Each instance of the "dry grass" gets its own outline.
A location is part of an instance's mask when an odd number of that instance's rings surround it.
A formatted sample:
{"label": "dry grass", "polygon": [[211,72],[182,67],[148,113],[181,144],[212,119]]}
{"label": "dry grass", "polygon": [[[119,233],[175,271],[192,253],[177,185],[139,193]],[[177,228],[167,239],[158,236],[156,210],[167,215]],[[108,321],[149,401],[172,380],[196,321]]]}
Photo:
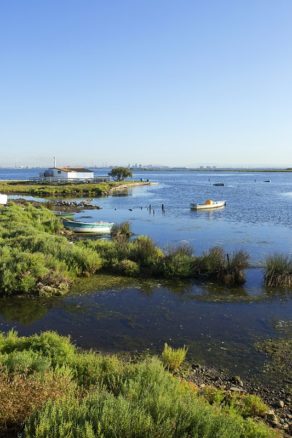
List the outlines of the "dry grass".
{"label": "dry grass", "polygon": [[26,420],[36,408],[40,408],[49,400],[56,400],[64,397],[74,392],[75,385],[72,383],[70,373],[66,372],[47,372],[42,375],[8,375],[3,369],[0,374],[0,436],[6,436],[12,433],[16,434]]}

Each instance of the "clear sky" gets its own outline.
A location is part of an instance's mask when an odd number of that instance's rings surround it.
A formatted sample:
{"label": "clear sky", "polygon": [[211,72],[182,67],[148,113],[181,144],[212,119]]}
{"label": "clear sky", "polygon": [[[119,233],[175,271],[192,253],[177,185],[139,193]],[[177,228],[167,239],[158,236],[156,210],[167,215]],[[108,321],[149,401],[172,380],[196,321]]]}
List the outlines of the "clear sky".
{"label": "clear sky", "polygon": [[292,0],[1,0],[0,5],[0,165],[52,165],[52,157],[56,154],[59,164],[83,165],[126,164],[130,163],[180,165],[292,165]]}

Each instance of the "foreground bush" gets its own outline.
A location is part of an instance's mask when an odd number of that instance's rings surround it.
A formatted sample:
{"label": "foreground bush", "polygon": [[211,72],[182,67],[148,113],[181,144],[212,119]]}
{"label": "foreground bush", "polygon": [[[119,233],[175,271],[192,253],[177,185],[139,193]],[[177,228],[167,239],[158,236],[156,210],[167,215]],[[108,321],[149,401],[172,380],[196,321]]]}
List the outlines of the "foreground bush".
{"label": "foreground bush", "polygon": [[219,410],[215,409],[202,399],[197,397],[195,393],[188,387],[183,385],[163,369],[162,364],[156,359],[150,359],[132,368],[125,380],[118,395],[114,395],[104,390],[100,390],[92,393],[81,400],[73,399],[65,400],[55,403],[49,402],[41,409],[34,413],[27,422],[25,430],[25,437],[45,438],[86,437],[159,437],[164,438],[189,436],[202,438],[207,437],[229,438],[264,437],[272,436],[264,425],[248,420],[244,420],[237,414],[229,416]]}
{"label": "foreground bush", "polygon": [[5,436],[21,436],[25,438],[112,437],[120,438],[129,437],[159,437],[164,438],[178,437],[269,438],[274,436],[272,431],[263,424],[246,417],[258,415],[261,408],[258,402],[245,396],[244,400],[237,395],[228,404],[211,401],[207,394],[200,393],[194,385],[178,379],[168,372],[157,357],[149,357],[139,363],[127,363],[114,356],[103,355],[92,352],[80,352],[73,346],[68,338],[60,336],[53,332],[47,332],[29,337],[20,337],[13,331],[6,335],[0,334],[0,435]]}

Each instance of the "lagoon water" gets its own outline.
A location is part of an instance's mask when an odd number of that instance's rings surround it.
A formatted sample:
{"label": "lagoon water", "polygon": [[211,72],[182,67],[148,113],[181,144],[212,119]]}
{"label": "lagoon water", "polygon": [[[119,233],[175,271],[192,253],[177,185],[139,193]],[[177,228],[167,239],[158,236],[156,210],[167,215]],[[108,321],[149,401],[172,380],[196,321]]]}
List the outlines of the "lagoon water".
{"label": "lagoon water", "polygon": [[[276,252],[292,253],[292,173],[196,172],[142,172],[135,174],[135,178],[149,179],[159,184],[132,189],[128,196],[117,196],[95,199],[91,201],[101,206],[101,210],[85,211],[75,216],[84,220],[110,220],[115,222],[130,221],[135,234],[149,234],[158,244],[165,247],[188,242],[198,254],[213,246],[220,245],[228,251],[243,249],[250,254],[253,268],[247,273],[248,280],[245,287],[233,290],[191,283],[147,282],[138,280],[111,284],[112,280],[105,278],[103,284],[85,281],[80,287],[84,292],[78,291],[66,297],[49,299],[6,299],[0,301],[0,331],[15,327],[20,333],[27,334],[46,329],[53,329],[65,334],[69,334],[79,346],[106,351],[159,351],[165,341],[178,345],[189,345],[190,358],[244,375],[257,374],[263,378],[264,356],[255,350],[255,342],[271,337],[288,335],[278,328],[292,319],[292,293],[288,291],[262,289],[262,265],[265,257]],[[201,202],[208,198],[227,201],[227,207],[219,211],[193,212],[189,209],[190,202]],[[36,175],[40,170],[29,171],[0,169],[0,179],[22,179]],[[212,186],[218,182],[224,182],[224,187]],[[160,209],[163,203],[165,207],[165,213]]]}

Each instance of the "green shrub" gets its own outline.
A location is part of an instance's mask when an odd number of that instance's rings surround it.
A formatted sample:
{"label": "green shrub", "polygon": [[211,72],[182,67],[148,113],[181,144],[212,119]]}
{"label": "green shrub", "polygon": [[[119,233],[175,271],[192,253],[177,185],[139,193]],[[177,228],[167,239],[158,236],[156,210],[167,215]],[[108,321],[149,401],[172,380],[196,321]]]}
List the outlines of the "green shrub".
{"label": "green shrub", "polygon": [[29,337],[19,337],[16,332],[12,330],[6,334],[1,334],[0,339],[0,353],[5,354],[9,354],[13,352],[21,352],[27,350],[34,352],[49,359],[53,367],[71,364],[75,356],[76,349],[68,337],[61,336],[54,332],[48,331],[37,335],[33,335]]}
{"label": "green shrub", "polygon": [[237,413],[239,413],[243,418],[250,417],[261,417],[268,412],[269,408],[261,399],[261,398],[255,395],[250,394],[246,395],[234,394],[231,399],[231,404],[230,402],[231,407],[235,409]]}
{"label": "green shrub", "polygon": [[226,393],[224,390],[218,389],[212,386],[207,386],[205,387],[200,389],[199,394],[203,396],[210,404],[216,404],[221,405],[225,400]]}
{"label": "green shrub", "polygon": [[22,351],[14,351],[9,354],[0,354],[0,364],[2,368],[7,370],[8,373],[17,373],[26,374],[34,372],[43,372],[49,369],[51,365],[50,359],[30,350],[26,350]]}
{"label": "green shrub", "polygon": [[163,272],[166,277],[170,277],[187,278],[193,276],[193,271],[194,257],[191,248],[187,246],[182,246],[175,249],[170,250],[164,259],[163,266]]}
{"label": "green shrub", "polygon": [[155,245],[153,241],[149,237],[145,236],[140,236],[129,244],[129,249],[130,253],[129,258],[134,261],[138,263],[142,268],[146,268],[150,269],[154,273],[158,273],[161,269],[161,263],[164,257],[162,250]]}
{"label": "green shrub", "polygon": [[162,354],[162,360],[166,368],[171,371],[175,371],[181,366],[185,359],[187,353],[187,349],[186,347],[175,349],[171,347],[166,343],[165,342],[164,347]]}
{"label": "green shrub", "polygon": [[207,386],[199,390],[199,394],[205,398],[210,404],[215,404],[225,409],[229,413],[234,412],[245,418],[252,417],[262,417],[268,410],[268,406],[263,402],[261,398],[255,395],[247,394],[230,393],[229,391],[218,389],[211,386]]}
{"label": "green shrub", "polygon": [[120,273],[127,276],[137,276],[139,273],[140,272],[139,265],[135,262],[134,261],[125,259],[120,262],[119,263],[118,268]]}
{"label": "green shrub", "polygon": [[149,359],[139,364],[133,365],[122,386],[119,394],[115,395],[106,391],[99,390],[91,393],[82,399],[70,399],[47,403],[42,409],[35,411],[31,417],[27,420],[24,434],[25,438],[43,438],[92,437],[100,436],[107,437],[176,438],[185,437],[216,438],[267,438],[273,436],[273,432],[264,425],[248,420],[244,420],[235,413],[229,415],[211,406],[201,398],[197,397],[190,389],[163,369],[162,364],[156,359]]}
{"label": "green shrub", "polygon": [[71,283],[76,276],[86,276],[94,274],[102,268],[103,261],[96,251],[88,247],[71,243],[63,236],[55,234],[62,230],[62,225],[55,215],[45,208],[37,208],[30,205],[24,207],[11,204],[0,216],[0,238],[3,242],[0,251],[0,293],[8,295],[13,294],[30,293],[50,295],[67,292]]}
{"label": "green shrub", "polygon": [[124,371],[125,367],[119,359],[115,356],[100,355],[95,353],[81,353],[75,357],[72,365],[73,374],[78,382],[78,384],[88,389],[91,385],[104,387],[111,391],[115,391],[120,384],[120,381]]}

